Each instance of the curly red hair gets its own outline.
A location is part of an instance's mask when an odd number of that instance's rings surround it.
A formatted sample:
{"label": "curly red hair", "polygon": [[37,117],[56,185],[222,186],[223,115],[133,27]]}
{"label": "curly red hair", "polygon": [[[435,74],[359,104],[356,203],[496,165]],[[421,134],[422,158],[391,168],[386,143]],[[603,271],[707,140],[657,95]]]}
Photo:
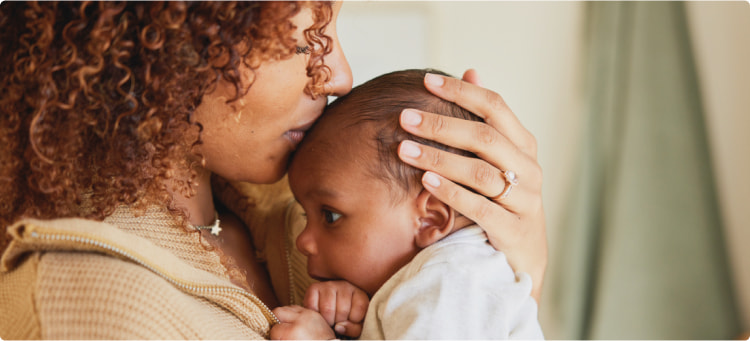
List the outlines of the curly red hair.
{"label": "curly red hair", "polygon": [[[75,216],[102,220],[120,204],[142,209],[150,205],[165,205],[177,216],[181,216],[164,184],[169,179],[189,194],[196,177],[195,167],[184,158],[200,141],[201,126],[190,120],[205,93],[212,91],[217,82],[225,80],[234,84],[237,98],[248,91],[250,84],[240,78],[239,68],[244,65],[254,70],[262,61],[289,58],[296,52],[297,43],[292,37],[295,28],[290,20],[304,5],[297,2],[170,2],[28,3],[6,2],[0,6],[0,164],[0,226],[4,227],[23,217],[50,218]],[[315,24],[304,32],[307,43],[312,46],[307,72],[311,80],[306,91],[313,97],[321,93],[323,84],[330,79],[330,71],[323,63],[323,57],[331,51],[330,38],[322,34],[333,16],[330,2],[310,2]],[[0,251],[7,238],[0,232]],[[86,197],[86,209],[81,208]]]}

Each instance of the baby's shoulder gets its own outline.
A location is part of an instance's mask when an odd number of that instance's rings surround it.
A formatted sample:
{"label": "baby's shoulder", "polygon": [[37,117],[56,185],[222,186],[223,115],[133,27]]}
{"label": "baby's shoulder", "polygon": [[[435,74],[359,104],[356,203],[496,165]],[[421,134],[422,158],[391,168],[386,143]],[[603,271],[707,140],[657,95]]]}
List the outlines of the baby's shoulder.
{"label": "baby's shoulder", "polygon": [[487,263],[498,264],[507,264],[507,260],[503,252],[495,250],[488,241],[485,232],[479,227],[475,225],[454,232],[450,235],[423,250],[415,257],[414,261],[423,269],[430,267],[459,267],[457,268],[483,266]]}

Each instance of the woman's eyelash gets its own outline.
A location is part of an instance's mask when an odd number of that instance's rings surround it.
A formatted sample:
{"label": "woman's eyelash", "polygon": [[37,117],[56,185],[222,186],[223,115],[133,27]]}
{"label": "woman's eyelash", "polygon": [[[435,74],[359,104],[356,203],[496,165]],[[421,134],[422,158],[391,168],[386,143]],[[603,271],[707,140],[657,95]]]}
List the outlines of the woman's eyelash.
{"label": "woman's eyelash", "polygon": [[306,46],[302,47],[298,46],[296,48],[296,54],[309,54],[310,52],[310,46]]}

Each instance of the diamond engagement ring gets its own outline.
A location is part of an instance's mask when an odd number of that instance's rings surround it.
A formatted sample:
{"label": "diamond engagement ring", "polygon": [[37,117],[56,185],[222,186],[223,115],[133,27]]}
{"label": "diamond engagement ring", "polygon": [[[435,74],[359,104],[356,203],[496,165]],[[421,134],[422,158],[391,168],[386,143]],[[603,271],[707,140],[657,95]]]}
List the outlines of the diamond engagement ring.
{"label": "diamond engagement ring", "polygon": [[489,198],[494,201],[498,199],[505,199],[510,193],[512,188],[519,183],[517,178],[516,173],[510,170],[502,171],[502,175],[504,176],[506,184],[502,192],[496,196]]}

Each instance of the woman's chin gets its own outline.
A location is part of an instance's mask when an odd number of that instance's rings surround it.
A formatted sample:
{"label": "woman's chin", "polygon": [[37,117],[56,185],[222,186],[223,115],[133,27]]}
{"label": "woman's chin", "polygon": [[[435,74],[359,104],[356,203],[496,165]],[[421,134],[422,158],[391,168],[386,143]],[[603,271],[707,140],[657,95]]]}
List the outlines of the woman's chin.
{"label": "woman's chin", "polygon": [[252,178],[244,181],[260,184],[270,184],[275,183],[282,179],[286,174],[291,161],[292,154],[292,150],[284,150],[283,153],[268,159],[264,165],[255,169],[255,174],[251,177]]}
{"label": "woman's chin", "polygon": [[272,184],[277,182],[283,178],[286,174],[287,169],[286,164],[283,166],[275,167],[275,169],[270,171],[266,173],[261,176],[254,177],[250,180],[245,180],[245,181],[258,184]]}
{"label": "woman's chin", "polygon": [[231,175],[223,176],[226,180],[252,183],[257,184],[272,184],[277,182],[285,176],[287,172],[289,160],[289,155],[282,161],[271,164],[263,165],[263,167],[256,167],[250,171],[241,173],[237,172]]}

